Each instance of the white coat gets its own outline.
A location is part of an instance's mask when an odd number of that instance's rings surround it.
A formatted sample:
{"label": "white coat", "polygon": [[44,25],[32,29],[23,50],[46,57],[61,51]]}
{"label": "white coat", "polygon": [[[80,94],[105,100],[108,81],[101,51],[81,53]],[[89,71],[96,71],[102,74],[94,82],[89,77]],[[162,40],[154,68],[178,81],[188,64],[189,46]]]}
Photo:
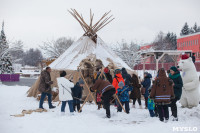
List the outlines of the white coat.
{"label": "white coat", "polygon": [[71,92],[71,88],[75,87],[74,86],[74,84],[65,78],[63,77],[59,77],[58,79],[57,77],[57,82],[59,89],[59,99],[60,101],[64,101],[73,100]]}

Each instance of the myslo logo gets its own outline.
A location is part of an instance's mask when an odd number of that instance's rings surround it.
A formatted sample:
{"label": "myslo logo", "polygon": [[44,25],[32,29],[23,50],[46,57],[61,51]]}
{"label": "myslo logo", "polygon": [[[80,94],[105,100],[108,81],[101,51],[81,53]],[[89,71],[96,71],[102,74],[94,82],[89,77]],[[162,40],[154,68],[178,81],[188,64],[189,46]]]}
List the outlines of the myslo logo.
{"label": "myslo logo", "polygon": [[198,128],[196,127],[173,127],[173,131],[176,132],[189,132],[187,131],[193,132],[197,132],[198,130]]}

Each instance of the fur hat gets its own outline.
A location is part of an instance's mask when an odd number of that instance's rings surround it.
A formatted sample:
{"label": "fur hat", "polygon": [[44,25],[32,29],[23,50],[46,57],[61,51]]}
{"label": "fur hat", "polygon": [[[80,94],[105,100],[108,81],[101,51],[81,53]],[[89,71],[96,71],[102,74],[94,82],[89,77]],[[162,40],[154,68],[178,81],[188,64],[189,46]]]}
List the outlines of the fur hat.
{"label": "fur hat", "polygon": [[79,84],[84,84],[84,82],[81,78],[79,81]]}
{"label": "fur hat", "polygon": [[118,86],[121,87],[125,86],[124,85],[123,81],[122,81],[120,82],[119,82]]}
{"label": "fur hat", "polygon": [[190,57],[186,54],[185,54],[181,56],[181,59],[184,60],[189,58]]}
{"label": "fur hat", "polygon": [[175,72],[179,71],[178,70],[175,66],[173,66],[169,69],[172,70]]}
{"label": "fur hat", "polygon": [[106,67],[105,69],[104,67],[104,72],[107,73],[109,73],[109,69]]}

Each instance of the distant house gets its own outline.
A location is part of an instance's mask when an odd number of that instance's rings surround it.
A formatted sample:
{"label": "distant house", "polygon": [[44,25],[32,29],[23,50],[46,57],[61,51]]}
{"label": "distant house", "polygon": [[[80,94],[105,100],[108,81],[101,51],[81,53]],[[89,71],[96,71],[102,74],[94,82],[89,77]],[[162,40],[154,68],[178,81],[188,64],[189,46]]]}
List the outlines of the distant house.
{"label": "distant house", "polygon": [[188,35],[182,36],[178,38],[177,39],[177,50],[192,50],[196,57],[196,62],[200,62],[200,32],[196,33]]}

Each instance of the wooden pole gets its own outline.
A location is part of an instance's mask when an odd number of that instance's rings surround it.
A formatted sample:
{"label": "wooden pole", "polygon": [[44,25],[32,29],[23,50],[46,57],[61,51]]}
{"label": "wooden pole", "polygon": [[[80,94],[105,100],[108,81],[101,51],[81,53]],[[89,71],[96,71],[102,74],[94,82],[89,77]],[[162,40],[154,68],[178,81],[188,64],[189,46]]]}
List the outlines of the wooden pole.
{"label": "wooden pole", "polygon": [[126,113],[126,111],[120,101],[117,95],[115,94],[114,94],[118,102],[122,108],[125,113]]}
{"label": "wooden pole", "polygon": [[86,81],[85,80],[85,79],[82,74],[82,73],[80,68],[80,73],[83,80],[89,92],[89,96],[91,93],[92,98],[94,101],[96,105],[97,105],[96,101],[91,92]]}

